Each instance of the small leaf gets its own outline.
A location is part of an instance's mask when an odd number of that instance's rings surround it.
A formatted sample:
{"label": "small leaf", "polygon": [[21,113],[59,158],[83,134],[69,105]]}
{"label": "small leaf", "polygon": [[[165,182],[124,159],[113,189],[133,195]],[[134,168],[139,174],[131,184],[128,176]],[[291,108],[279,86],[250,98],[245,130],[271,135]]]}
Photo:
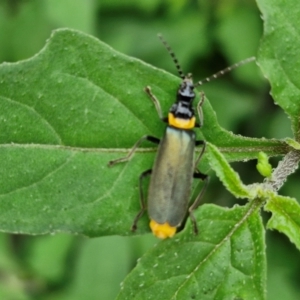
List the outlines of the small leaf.
{"label": "small leaf", "polygon": [[216,173],[219,178],[223,183],[229,192],[230,191],[236,198],[246,198],[253,199],[255,195],[253,190],[249,189],[248,187],[243,184],[239,176],[231,167],[225,158],[219,150],[213,144],[208,144],[207,148],[208,150],[208,156],[209,162],[212,168]]}
{"label": "small leaf", "polygon": [[231,209],[222,208],[212,205],[203,205],[196,211],[200,232],[196,237],[193,233],[189,223],[184,232],[177,234],[175,238],[161,242],[141,258],[136,267],[127,277],[121,286],[121,291],[117,299],[121,300],[125,299],[140,300],[148,299],[163,300],[175,299],[179,300],[194,299],[242,299],[246,300],[265,299],[266,295],[265,289],[266,271],[265,247],[262,221],[258,211],[258,207],[254,201],[243,207],[237,205]]}
{"label": "small leaf", "polygon": [[268,211],[272,213],[272,218],[268,221],[267,226],[270,229],[275,229],[283,233],[288,236],[291,242],[295,244],[300,251],[300,206],[298,202],[293,198],[286,197],[274,194],[271,194],[264,208]]}
{"label": "small leaf", "polygon": [[256,164],[257,169],[262,176],[266,177],[270,177],[272,173],[272,167],[268,160],[268,158],[267,154],[263,152],[259,152],[258,157],[258,161],[257,166]]}

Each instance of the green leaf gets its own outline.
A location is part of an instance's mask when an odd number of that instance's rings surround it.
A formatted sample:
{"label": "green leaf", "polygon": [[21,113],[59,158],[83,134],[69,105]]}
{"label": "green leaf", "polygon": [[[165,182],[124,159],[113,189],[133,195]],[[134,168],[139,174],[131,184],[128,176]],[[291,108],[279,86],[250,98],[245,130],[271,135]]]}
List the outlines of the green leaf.
{"label": "green leaf", "polygon": [[300,95],[300,50],[299,52],[300,45],[298,29],[300,26],[300,21],[298,12],[300,9],[300,1],[268,0],[257,0],[258,4],[263,15],[264,23],[264,35],[260,49],[258,62],[263,70],[264,74],[270,81],[272,89],[272,95],[276,103],[282,107],[289,116],[292,122],[292,128],[297,142],[300,137],[299,125]]}
{"label": "green leaf", "polygon": [[257,138],[251,138],[233,134],[233,133],[226,130],[219,125],[216,114],[209,102],[205,101],[203,105],[204,120],[204,124],[201,131],[206,141],[216,145],[219,149],[226,157],[230,161],[242,161],[252,159],[256,159],[259,152],[263,151],[270,156],[278,155],[282,154],[287,153],[288,147],[284,141],[277,140],[273,139]]}
{"label": "green leaf", "polygon": [[208,144],[207,149],[208,147],[208,157],[210,165],[224,185],[228,191],[230,191],[235,197],[240,198],[248,198],[253,199],[256,195],[254,190],[249,188],[243,184],[239,176],[231,167],[225,158],[222,154],[218,149],[218,148],[211,144]]}
{"label": "green leaf", "polygon": [[300,206],[298,202],[293,198],[286,197],[274,194],[273,193],[268,200],[265,206],[265,210],[272,212],[272,218],[268,221],[267,226],[270,229],[275,229],[287,235],[291,242],[295,244],[300,251]]}
{"label": "green leaf", "polygon": [[265,152],[260,152],[258,155],[258,161],[256,167],[260,174],[265,177],[270,177],[272,173],[272,166],[269,162],[268,159],[269,159]]}
{"label": "green leaf", "polygon": [[262,222],[255,201],[243,207],[237,206],[231,209],[222,208],[212,205],[205,205],[199,208],[196,213],[200,232],[198,236],[194,236],[190,225],[185,227],[185,232],[177,234],[175,238],[161,242],[140,259],[136,267],[124,281],[118,299],[150,299],[162,300],[175,299],[242,299],[246,300],[265,299],[266,261],[264,252],[265,248]]}
{"label": "green leaf", "polygon": [[[160,101],[165,114],[174,101],[174,94],[178,86],[180,79],[137,60],[118,53],[97,39],[73,30],[57,30],[53,34],[42,51],[32,58],[21,62],[12,64],[6,63],[0,66],[0,206],[1,215],[0,230],[8,232],[38,234],[57,231],[77,233],[93,236],[118,234],[129,235],[133,219],[139,209],[138,189],[138,176],[143,170],[151,168],[156,147],[140,148],[130,162],[108,168],[107,163],[112,159],[124,156],[132,145],[142,136],[146,134],[161,137],[165,126],[159,119],[153,105],[143,90],[148,84]],[[230,152],[230,160],[250,159],[263,148],[265,152],[284,153],[288,150],[282,142],[274,140],[251,139],[234,135],[222,129],[218,124],[214,113],[207,99],[204,104],[205,124],[202,131],[205,138],[223,146],[222,150]],[[139,224],[139,233],[149,231],[146,216]]]}
{"label": "green leaf", "polygon": [[[142,63],[119,54],[92,37],[70,30],[58,30],[53,35],[44,49],[36,56],[29,60],[14,64],[3,64],[0,69],[0,106],[0,158],[1,162],[0,181],[1,230],[19,233],[44,233],[58,230],[89,235],[114,234],[128,234],[134,216],[139,209],[138,194],[136,188],[138,175],[147,167],[145,163],[153,156],[145,154],[140,161],[113,168],[107,168],[108,161],[120,155],[114,155],[113,152],[125,150],[119,148],[123,140],[122,147],[130,147],[139,137],[158,128],[157,116],[147,122],[141,121],[139,116],[145,116],[151,104],[142,89],[147,85],[149,76],[159,83],[165,81],[166,73],[161,72],[154,77],[155,70],[147,67]],[[125,107],[122,101],[128,102]]]}

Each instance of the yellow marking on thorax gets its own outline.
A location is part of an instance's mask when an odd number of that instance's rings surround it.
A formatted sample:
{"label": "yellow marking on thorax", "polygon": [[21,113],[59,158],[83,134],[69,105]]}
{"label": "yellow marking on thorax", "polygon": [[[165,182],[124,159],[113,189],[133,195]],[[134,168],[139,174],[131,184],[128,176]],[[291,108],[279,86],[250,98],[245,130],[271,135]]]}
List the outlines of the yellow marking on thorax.
{"label": "yellow marking on thorax", "polygon": [[168,116],[168,121],[169,125],[173,126],[177,128],[184,129],[191,129],[195,127],[196,120],[194,116],[190,119],[185,119],[177,118],[171,113],[169,113]]}

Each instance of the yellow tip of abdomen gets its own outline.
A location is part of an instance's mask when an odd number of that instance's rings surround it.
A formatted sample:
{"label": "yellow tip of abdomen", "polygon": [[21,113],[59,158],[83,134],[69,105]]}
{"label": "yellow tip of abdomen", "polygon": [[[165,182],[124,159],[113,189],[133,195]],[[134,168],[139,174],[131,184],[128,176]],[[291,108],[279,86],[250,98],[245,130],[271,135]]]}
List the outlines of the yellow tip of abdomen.
{"label": "yellow tip of abdomen", "polygon": [[170,238],[174,236],[176,232],[177,228],[169,225],[167,222],[162,224],[160,224],[153,220],[151,220],[150,223],[150,227],[154,235],[159,238],[162,239]]}

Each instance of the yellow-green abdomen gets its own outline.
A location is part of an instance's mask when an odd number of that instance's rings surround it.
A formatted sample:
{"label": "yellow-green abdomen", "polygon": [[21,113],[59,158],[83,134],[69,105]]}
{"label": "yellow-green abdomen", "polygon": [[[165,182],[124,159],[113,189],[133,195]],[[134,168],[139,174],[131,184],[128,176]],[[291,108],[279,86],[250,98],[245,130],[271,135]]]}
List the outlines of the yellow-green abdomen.
{"label": "yellow-green abdomen", "polygon": [[160,224],[167,223],[173,227],[179,227],[186,215],[190,198],[191,188],[194,168],[195,133],[191,130],[184,130],[168,126],[164,136],[160,143],[155,163],[153,167],[148,193],[148,212],[150,219]]}

